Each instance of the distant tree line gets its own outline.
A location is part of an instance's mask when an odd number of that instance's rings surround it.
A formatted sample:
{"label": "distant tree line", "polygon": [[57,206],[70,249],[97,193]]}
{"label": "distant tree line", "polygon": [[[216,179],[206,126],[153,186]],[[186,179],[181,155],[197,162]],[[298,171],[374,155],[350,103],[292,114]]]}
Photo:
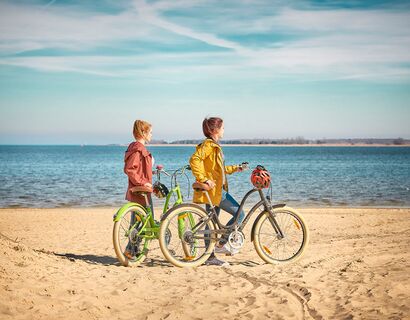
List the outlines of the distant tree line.
{"label": "distant tree line", "polygon": [[[410,143],[409,139],[398,138],[386,139],[369,138],[363,139],[359,138],[355,139],[325,139],[327,138],[313,140],[307,139],[300,136],[295,138],[275,139],[268,139],[264,138],[260,139],[243,139],[221,140],[221,144],[229,145],[233,145],[237,144],[242,145],[265,145],[269,144],[276,145],[315,145],[338,144],[343,144],[354,145],[358,144],[371,145],[375,144],[390,145],[409,145]],[[170,142],[163,140],[155,140],[151,141],[151,144],[167,144],[171,145],[176,144],[186,144],[195,145],[201,143],[204,139],[189,139],[185,140],[178,140]]]}

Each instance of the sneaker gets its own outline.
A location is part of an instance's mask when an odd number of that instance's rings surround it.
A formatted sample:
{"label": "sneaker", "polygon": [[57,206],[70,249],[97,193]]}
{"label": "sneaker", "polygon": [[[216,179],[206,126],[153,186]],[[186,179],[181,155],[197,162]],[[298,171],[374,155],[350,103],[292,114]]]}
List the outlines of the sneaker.
{"label": "sneaker", "polygon": [[229,263],[225,261],[218,259],[215,257],[210,257],[206,262],[205,260],[205,265],[212,265],[217,266],[228,267],[229,265]]}
{"label": "sneaker", "polygon": [[232,248],[226,243],[221,247],[215,246],[214,251],[216,253],[218,253],[232,256],[238,253],[240,251],[237,249]]}

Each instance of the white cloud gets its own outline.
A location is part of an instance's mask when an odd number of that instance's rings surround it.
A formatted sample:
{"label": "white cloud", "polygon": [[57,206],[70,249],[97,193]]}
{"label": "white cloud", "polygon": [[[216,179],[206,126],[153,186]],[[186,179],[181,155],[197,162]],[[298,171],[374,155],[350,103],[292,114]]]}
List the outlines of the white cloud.
{"label": "white cloud", "polygon": [[[112,77],[138,77],[149,78],[156,80],[170,82],[173,76],[184,76],[178,80],[178,82],[188,80],[186,74],[191,74],[194,78],[202,73],[213,74],[223,74],[237,68],[233,65],[227,62],[232,60],[231,54],[217,53],[211,54],[197,53],[192,54],[163,54],[128,56],[91,56],[27,57],[12,57],[0,59],[0,65],[23,67],[49,72],[71,72]],[[210,60],[222,58],[226,63],[205,64],[203,58]],[[186,61],[191,61],[191,65],[180,63],[181,57]]]}
{"label": "white cloud", "polygon": [[113,77],[119,74],[102,71],[102,68],[93,68],[92,65],[93,64],[91,60],[88,61],[88,63],[82,63],[73,58],[61,57],[23,57],[21,58],[6,58],[0,59],[0,65],[6,65],[11,66],[24,67],[49,72],[71,72],[85,74],[102,76],[109,77]]}
{"label": "white cloud", "polygon": [[336,33],[347,32],[376,33],[386,34],[389,33],[398,34],[407,34],[410,27],[410,12],[396,12],[381,10],[323,10],[311,11],[288,9],[284,9],[276,16],[260,20],[260,25],[265,27],[265,31],[279,26],[288,30],[320,31]]}
{"label": "white cloud", "polygon": [[[302,30],[311,33],[303,36],[301,40],[284,43],[282,47],[269,49],[264,48],[258,49],[247,48],[243,45],[216,37],[211,34],[198,32],[161,18],[155,8],[142,1],[137,1],[137,6],[142,16],[150,23],[176,33],[184,35],[214,45],[235,50],[239,54],[249,59],[241,62],[245,68],[250,66],[269,67],[284,71],[295,69],[300,73],[334,72],[341,74],[355,70],[352,78],[360,74],[384,76],[374,70],[388,70],[376,64],[396,64],[410,62],[410,12],[389,12],[378,10],[363,11],[359,10],[329,10],[307,11],[288,9],[281,10],[277,15],[259,19],[239,20],[244,22],[243,31],[250,32],[249,27],[252,21],[256,21],[257,29],[267,31],[285,30],[289,31]],[[227,24],[233,19],[236,29],[240,24],[235,18],[223,17],[214,29],[224,30]],[[397,73],[389,72],[383,75],[390,76]],[[398,74],[406,74],[404,67]]]}
{"label": "white cloud", "polygon": [[[241,72],[255,78],[307,74],[339,79],[346,78],[365,78],[400,77],[405,79],[408,74],[406,66],[410,61],[410,11],[360,10],[298,10],[264,1],[247,5],[251,8],[246,19],[246,0],[235,7],[235,2],[229,2],[231,15],[217,15],[212,18],[212,29],[201,27],[201,10],[219,11],[213,7],[221,3],[214,1],[159,1],[149,5],[144,1],[133,1],[134,9],[117,14],[87,13],[56,6],[42,7],[30,5],[17,5],[0,2],[0,51],[3,55],[0,64],[19,66],[48,71],[68,71],[108,76],[157,75],[163,79],[172,74],[182,74],[196,68],[211,74],[218,73],[218,69],[228,77]],[[172,54],[159,50],[155,54],[134,56],[88,57],[75,56],[51,57],[4,57],[4,54],[47,48],[59,48],[79,51],[104,45],[114,47],[127,40],[132,41],[141,40],[183,48],[185,44],[197,41],[215,47],[229,49],[221,53],[210,52],[194,53],[188,49]],[[217,34],[233,34],[253,33],[272,34],[272,41],[249,47],[244,42],[228,40]],[[170,10],[199,10],[197,15],[188,19],[183,16],[170,19],[164,13]],[[275,40],[275,34],[292,33],[296,36],[289,39]]]}
{"label": "white cloud", "polygon": [[94,47],[106,43],[111,43],[129,39],[156,39],[151,27],[138,20],[134,12],[125,12],[117,15],[99,14],[86,14],[65,8],[64,9],[52,7],[46,9],[42,7],[30,5],[17,5],[5,3],[0,3],[0,38],[1,48],[8,53],[15,51],[30,50],[40,48],[61,48],[75,50]]}
{"label": "white cloud", "polygon": [[157,13],[158,8],[162,8],[162,6],[151,6],[145,3],[145,1],[136,1],[135,6],[141,20],[146,22],[151,25],[164,29],[176,34],[192,38],[193,39],[201,41],[213,46],[224,47],[222,48],[232,49],[242,54],[248,54],[249,50],[237,43],[230,41],[222,39],[212,34],[201,32],[196,31],[190,28],[179,25],[166,20],[166,19],[160,17],[158,11]]}
{"label": "white cloud", "polygon": [[[328,10],[299,9],[291,8],[294,2],[281,2],[263,1],[258,5],[254,3],[246,5],[239,5],[237,1],[221,7],[216,4],[209,4],[206,8],[198,6],[197,11],[200,16],[201,12],[206,15],[206,20],[200,19],[194,15],[196,11],[191,12],[190,16],[183,15],[179,19],[183,24],[187,23],[196,28],[205,27],[210,33],[241,34],[279,32],[293,33],[298,32],[329,32],[334,33],[357,32],[389,34],[407,34],[410,26],[410,13],[408,9],[394,8],[392,3],[392,9],[338,9]],[[195,4],[187,7],[195,10]]]}

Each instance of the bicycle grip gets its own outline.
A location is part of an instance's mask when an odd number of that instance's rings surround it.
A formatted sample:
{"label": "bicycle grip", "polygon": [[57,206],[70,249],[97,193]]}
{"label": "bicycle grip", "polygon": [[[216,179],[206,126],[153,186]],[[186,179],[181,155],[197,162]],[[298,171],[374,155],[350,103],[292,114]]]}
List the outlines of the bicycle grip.
{"label": "bicycle grip", "polygon": [[244,162],[240,164],[239,163],[239,167],[241,171],[243,171],[249,169],[249,164],[248,162]]}

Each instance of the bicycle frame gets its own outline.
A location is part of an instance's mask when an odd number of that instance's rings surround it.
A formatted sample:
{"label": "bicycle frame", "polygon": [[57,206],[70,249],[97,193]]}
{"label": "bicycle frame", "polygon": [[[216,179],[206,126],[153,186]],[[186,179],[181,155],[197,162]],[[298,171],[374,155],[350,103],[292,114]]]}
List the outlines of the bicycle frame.
{"label": "bicycle frame", "polygon": [[[264,211],[269,213],[269,220],[279,237],[283,238],[283,233],[281,230],[274,217],[272,210],[273,209],[286,206],[283,204],[272,205],[269,197],[265,197],[261,189],[254,188],[247,192],[243,198],[239,207],[236,213],[235,212],[236,217],[234,223],[228,226],[220,222],[218,215],[213,204],[211,206],[211,212],[208,213],[208,217],[206,219],[199,221],[199,223],[193,227],[193,230],[200,228],[210,220],[211,220],[217,225],[218,229],[214,230],[213,233],[220,234],[226,234],[235,229],[239,231],[243,230],[253,214],[256,210],[258,208],[262,205],[264,206]],[[245,217],[242,223],[239,226],[239,213],[242,211],[245,204],[250,195],[254,193],[254,192],[258,192],[261,199],[259,202],[254,205]],[[202,191],[206,193],[209,202],[211,203],[209,195],[207,191]]]}
{"label": "bicycle frame", "polygon": [[[153,215],[153,208],[150,206],[144,206],[140,204],[133,202],[129,202],[118,210],[113,219],[114,222],[119,221],[125,213],[129,207],[135,206],[139,207],[146,212],[146,216],[140,215],[136,215],[136,220],[134,224],[128,229],[127,235],[137,227],[138,223],[142,222],[143,225],[137,235],[143,238],[150,239],[158,239],[159,231],[160,226],[155,222]],[[162,214],[164,214],[168,211],[171,197],[176,193],[176,200],[173,205],[174,206],[178,205],[183,203],[183,198],[180,187],[177,181],[176,174],[180,171],[182,175],[187,167],[186,166],[181,169],[176,170],[170,178],[175,179],[175,187],[170,190],[165,199],[165,201]],[[161,169],[158,169],[157,172],[158,180],[161,172],[169,176],[169,174]],[[149,223],[150,227],[146,227]]]}
{"label": "bicycle frame", "polygon": [[182,203],[183,203],[183,198],[181,192],[180,186],[177,184],[175,188],[171,189],[165,200],[165,201],[162,214],[165,214],[167,210],[168,212],[170,200],[172,194],[173,195],[175,193],[177,197],[177,199],[173,205],[174,206],[178,205]]}

